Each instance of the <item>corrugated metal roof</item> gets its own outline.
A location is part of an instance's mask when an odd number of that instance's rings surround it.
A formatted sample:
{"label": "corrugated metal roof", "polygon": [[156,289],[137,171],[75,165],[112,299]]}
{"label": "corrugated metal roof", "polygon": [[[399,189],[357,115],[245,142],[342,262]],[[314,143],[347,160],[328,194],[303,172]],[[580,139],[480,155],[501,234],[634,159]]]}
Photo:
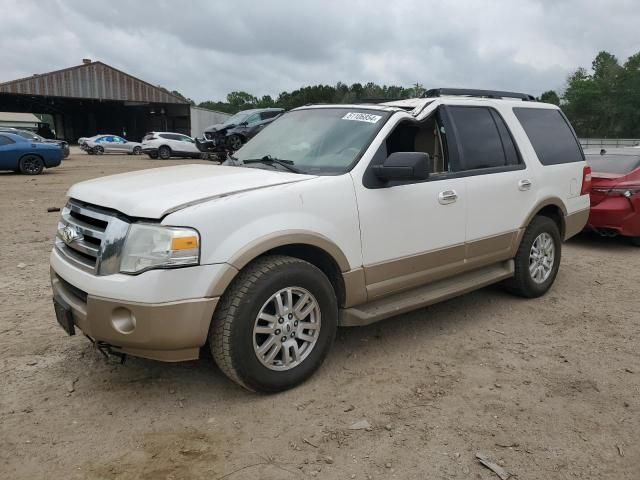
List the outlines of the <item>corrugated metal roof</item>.
{"label": "corrugated metal roof", "polygon": [[125,73],[101,62],[94,62],[69,68],[2,83],[0,83],[0,93],[8,93],[30,95],[58,97],[124,101],[137,102],[187,104],[188,102],[175,95]]}
{"label": "corrugated metal roof", "polygon": [[42,121],[34,115],[30,113],[0,112],[0,122],[9,122],[32,123],[38,123]]}

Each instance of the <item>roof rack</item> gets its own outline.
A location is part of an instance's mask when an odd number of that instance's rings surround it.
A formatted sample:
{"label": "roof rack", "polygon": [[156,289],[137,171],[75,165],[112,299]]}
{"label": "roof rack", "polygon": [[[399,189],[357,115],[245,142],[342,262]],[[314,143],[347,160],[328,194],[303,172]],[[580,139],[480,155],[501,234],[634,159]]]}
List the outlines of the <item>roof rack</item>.
{"label": "roof rack", "polygon": [[524,101],[536,101],[534,96],[527,94],[514,92],[474,89],[452,88],[438,88],[434,89],[430,89],[425,92],[422,97],[425,98],[439,97],[444,95],[476,97],[498,99],[509,98],[520,99]]}

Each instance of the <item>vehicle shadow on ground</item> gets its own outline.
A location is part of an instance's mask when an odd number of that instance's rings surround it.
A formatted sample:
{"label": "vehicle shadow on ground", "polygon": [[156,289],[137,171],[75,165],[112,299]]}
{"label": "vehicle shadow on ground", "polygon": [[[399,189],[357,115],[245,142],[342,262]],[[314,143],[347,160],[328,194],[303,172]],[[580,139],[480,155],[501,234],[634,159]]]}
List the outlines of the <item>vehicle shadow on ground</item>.
{"label": "vehicle shadow on ground", "polygon": [[596,250],[600,250],[614,252],[636,250],[640,252],[640,248],[633,245],[628,237],[618,236],[612,237],[602,236],[594,232],[583,232],[569,240],[572,245],[589,248]]}
{"label": "vehicle shadow on ground", "polygon": [[[392,353],[388,367],[393,368],[393,359],[406,354],[419,356],[418,350],[429,349],[442,341],[442,335],[464,335],[464,331],[472,322],[483,321],[477,317],[490,318],[489,312],[496,302],[504,302],[507,309],[510,302],[522,301],[506,293],[498,287],[489,287],[461,297],[391,318],[368,326],[339,328],[334,345],[322,367],[310,380],[289,392],[280,394],[295,397],[307,389],[330,387],[333,382],[341,383],[348,380],[352,374],[345,372],[345,366],[355,369],[367,369],[380,354],[381,350]],[[92,388],[102,389],[105,382],[117,389],[135,389],[137,398],[141,400],[147,397],[157,403],[159,394],[168,403],[175,403],[175,391],[189,394],[191,406],[199,402],[204,406],[216,401],[225,402],[233,401],[250,402],[265,395],[248,392],[231,381],[218,369],[209,351],[203,349],[200,360],[178,363],[165,363],[133,357],[128,357],[124,365],[119,365],[116,359],[109,360],[106,368],[100,368],[91,375]],[[85,346],[84,354],[93,358],[92,362],[103,362],[99,353],[89,346]]]}

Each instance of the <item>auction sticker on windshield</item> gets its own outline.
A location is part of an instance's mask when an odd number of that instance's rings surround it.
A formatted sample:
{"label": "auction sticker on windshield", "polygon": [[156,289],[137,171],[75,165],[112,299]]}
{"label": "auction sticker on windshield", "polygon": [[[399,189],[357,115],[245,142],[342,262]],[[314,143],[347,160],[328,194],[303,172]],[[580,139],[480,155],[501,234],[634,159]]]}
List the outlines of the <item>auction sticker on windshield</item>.
{"label": "auction sticker on windshield", "polygon": [[347,120],[359,121],[371,123],[377,123],[382,117],[382,116],[371,114],[355,112],[349,112],[343,116],[342,119]]}

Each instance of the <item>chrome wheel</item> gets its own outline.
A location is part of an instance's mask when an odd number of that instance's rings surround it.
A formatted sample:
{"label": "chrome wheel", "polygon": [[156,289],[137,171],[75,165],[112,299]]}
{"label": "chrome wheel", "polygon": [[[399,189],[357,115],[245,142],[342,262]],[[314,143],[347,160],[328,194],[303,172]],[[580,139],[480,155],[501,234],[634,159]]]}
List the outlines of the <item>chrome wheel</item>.
{"label": "chrome wheel", "polygon": [[321,326],[321,314],[319,305],[315,297],[306,289],[299,287],[288,287],[277,292],[264,303],[254,323],[253,334],[253,340],[254,352],[261,363],[270,370],[285,371],[294,368],[304,361],[314,348],[318,340]]}
{"label": "chrome wheel", "polygon": [[553,238],[549,233],[544,232],[537,236],[532,245],[529,257],[529,270],[532,280],[539,284],[544,283],[550,276],[553,270],[555,255],[555,246]]}

